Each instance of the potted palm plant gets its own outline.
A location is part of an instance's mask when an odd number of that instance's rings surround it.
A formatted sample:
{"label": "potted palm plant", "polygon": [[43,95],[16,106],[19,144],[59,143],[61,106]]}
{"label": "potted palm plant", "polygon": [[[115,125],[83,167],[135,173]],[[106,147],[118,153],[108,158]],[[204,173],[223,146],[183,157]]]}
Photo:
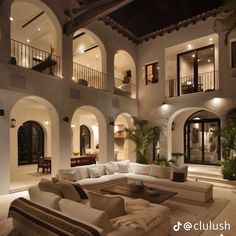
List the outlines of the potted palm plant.
{"label": "potted palm plant", "polygon": [[137,163],[146,164],[148,163],[148,159],[146,158],[147,150],[149,146],[153,141],[155,139],[159,138],[160,132],[160,128],[158,127],[150,127],[148,121],[146,120],[135,117],[133,117],[133,123],[134,127],[132,128],[125,128],[126,136],[125,138],[128,139],[132,140],[136,145],[136,161]]}

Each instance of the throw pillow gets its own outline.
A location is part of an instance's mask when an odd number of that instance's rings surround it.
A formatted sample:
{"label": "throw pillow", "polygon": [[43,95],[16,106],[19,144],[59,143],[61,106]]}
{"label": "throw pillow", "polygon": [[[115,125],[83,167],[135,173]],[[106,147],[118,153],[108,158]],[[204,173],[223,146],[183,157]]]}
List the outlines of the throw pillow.
{"label": "throw pillow", "polygon": [[106,174],[108,175],[113,174],[117,172],[119,172],[118,168],[115,164],[111,163],[108,163],[104,164]]}
{"label": "throw pillow", "polygon": [[72,184],[65,181],[60,181],[56,183],[56,185],[61,192],[64,198],[77,202],[80,202],[85,199],[88,199],[87,195],[81,187],[80,185],[76,184]]}
{"label": "throw pillow", "polygon": [[173,176],[172,181],[177,182],[184,182],[185,181],[185,177],[184,173],[173,172]]}
{"label": "throw pillow", "polygon": [[88,167],[86,166],[79,166],[81,167],[77,167],[76,170],[77,178],[78,180],[82,179],[89,178]]}
{"label": "throw pillow", "polygon": [[73,170],[69,172],[65,172],[64,175],[64,179],[74,182],[78,180],[77,174],[75,169],[73,169]]}
{"label": "throw pillow", "polygon": [[89,193],[90,205],[93,208],[104,211],[107,213],[110,219],[115,218],[120,216],[125,215],[125,208],[124,199],[121,197],[111,197],[102,195],[95,192],[90,191]]}
{"label": "throw pillow", "polygon": [[100,173],[97,167],[95,166],[91,167],[90,168],[89,166],[88,171],[90,178],[96,178],[100,177]]}
{"label": "throw pillow", "polygon": [[131,169],[133,173],[138,174],[145,175],[149,175],[150,169],[151,169],[151,165],[142,164],[136,163],[130,163]]}
{"label": "throw pillow", "polygon": [[171,168],[169,167],[161,166],[160,178],[166,179],[170,179],[171,173]]}
{"label": "throw pillow", "polygon": [[125,163],[117,163],[118,168],[120,173],[128,173],[129,171],[129,165]]}
{"label": "throw pillow", "polygon": [[186,165],[185,165],[181,167],[173,167],[175,166],[171,167],[171,171],[170,180],[174,179],[173,178],[173,174],[174,172],[179,173],[184,173],[184,181],[188,180],[187,179],[188,166]]}
{"label": "throw pillow", "polygon": [[55,184],[51,181],[47,179],[42,178],[39,183],[38,186],[41,191],[54,193],[55,194],[59,196],[61,196],[61,192],[60,192]]}
{"label": "throw pillow", "polygon": [[151,165],[150,174],[150,175],[155,177],[160,178],[160,177],[162,173],[162,167],[157,165]]}
{"label": "throw pillow", "polygon": [[105,175],[106,175],[104,164],[96,164],[96,166],[98,169],[100,176]]}
{"label": "throw pillow", "polygon": [[62,213],[72,218],[79,220],[84,221],[97,226],[104,230],[105,235],[111,231],[112,231],[112,226],[111,221],[110,221],[106,212],[95,209],[79,203],[76,203],[66,199],[62,199],[59,203],[60,209]]}

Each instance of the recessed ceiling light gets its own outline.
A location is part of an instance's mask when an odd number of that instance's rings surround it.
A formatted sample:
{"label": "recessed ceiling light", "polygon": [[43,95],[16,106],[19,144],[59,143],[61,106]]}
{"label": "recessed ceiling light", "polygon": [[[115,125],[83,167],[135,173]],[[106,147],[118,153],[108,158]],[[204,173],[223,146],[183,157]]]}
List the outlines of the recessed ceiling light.
{"label": "recessed ceiling light", "polygon": [[30,41],[30,39],[27,39],[26,42],[29,43]]}
{"label": "recessed ceiling light", "polygon": [[195,54],[192,54],[192,58],[195,58]]}
{"label": "recessed ceiling light", "polygon": [[15,19],[12,17],[9,18],[11,22],[12,21]]}
{"label": "recessed ceiling light", "polygon": [[206,61],[209,63],[212,61],[209,59]]}
{"label": "recessed ceiling light", "polygon": [[186,45],[188,46],[188,49],[192,49],[192,45],[190,44]]}
{"label": "recessed ceiling light", "polygon": [[80,46],[79,47],[79,53],[83,54],[85,51],[85,47],[86,46],[82,45]]}
{"label": "recessed ceiling light", "polygon": [[213,38],[209,38],[209,41],[213,41]]}
{"label": "recessed ceiling light", "polygon": [[96,56],[97,59],[99,57],[97,53]]}
{"label": "recessed ceiling light", "polygon": [[39,31],[41,31],[41,28],[36,29]]}

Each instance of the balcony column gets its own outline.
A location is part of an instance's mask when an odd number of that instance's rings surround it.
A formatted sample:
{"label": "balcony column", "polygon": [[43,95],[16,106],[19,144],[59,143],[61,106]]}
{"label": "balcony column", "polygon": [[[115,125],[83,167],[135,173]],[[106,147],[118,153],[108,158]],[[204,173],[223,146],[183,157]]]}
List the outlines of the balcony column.
{"label": "balcony column", "polygon": [[113,94],[114,92],[114,85],[115,87],[114,78],[114,54],[115,56],[114,52],[109,52],[111,53],[107,53],[107,89],[110,94]]}
{"label": "balcony column", "polygon": [[62,37],[62,75],[64,79],[65,80],[69,82],[72,80],[73,74],[73,35],[67,36],[63,34]]}
{"label": "balcony column", "polygon": [[221,95],[229,96],[229,95],[231,83],[229,83],[229,80],[231,80],[231,76],[230,71],[231,73],[230,66],[231,68],[229,57],[230,59],[231,53],[230,51],[229,53],[229,45],[225,45],[224,39],[224,34],[219,34],[219,45],[218,47],[219,57],[218,61],[219,65],[219,77],[218,79],[216,75],[216,89],[220,89],[220,92],[221,90],[223,94]]}
{"label": "balcony column", "polygon": [[[6,111],[4,108],[4,117],[2,114],[0,117],[0,126],[1,134],[5,134],[0,136],[0,148],[1,152],[0,159],[0,171],[1,175],[0,182],[0,195],[3,194],[7,194],[9,193],[10,183],[10,169],[11,171],[10,164],[10,115],[9,117],[10,111]],[[2,110],[3,108],[4,107],[0,107]]]}
{"label": "balcony column", "polygon": [[62,117],[61,115],[59,123],[60,125],[60,131],[59,150],[59,159],[57,164],[57,168],[66,168],[70,167],[70,159],[72,155],[72,132],[70,124],[70,117],[68,123],[64,116]]}
{"label": "balcony column", "polygon": [[8,63],[10,59],[10,47],[11,43],[10,39],[11,37],[10,24],[10,20],[9,20],[11,13],[11,6],[12,2],[11,0],[9,1],[3,1],[0,6],[0,53],[0,61],[2,61]]}

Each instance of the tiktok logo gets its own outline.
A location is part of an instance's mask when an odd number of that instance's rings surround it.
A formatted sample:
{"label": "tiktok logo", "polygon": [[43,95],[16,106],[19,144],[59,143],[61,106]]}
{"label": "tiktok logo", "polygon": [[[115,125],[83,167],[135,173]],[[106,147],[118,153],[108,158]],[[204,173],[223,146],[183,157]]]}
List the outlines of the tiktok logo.
{"label": "tiktok logo", "polygon": [[177,224],[174,225],[173,228],[174,231],[177,232],[179,231],[182,225],[182,223],[178,221]]}

